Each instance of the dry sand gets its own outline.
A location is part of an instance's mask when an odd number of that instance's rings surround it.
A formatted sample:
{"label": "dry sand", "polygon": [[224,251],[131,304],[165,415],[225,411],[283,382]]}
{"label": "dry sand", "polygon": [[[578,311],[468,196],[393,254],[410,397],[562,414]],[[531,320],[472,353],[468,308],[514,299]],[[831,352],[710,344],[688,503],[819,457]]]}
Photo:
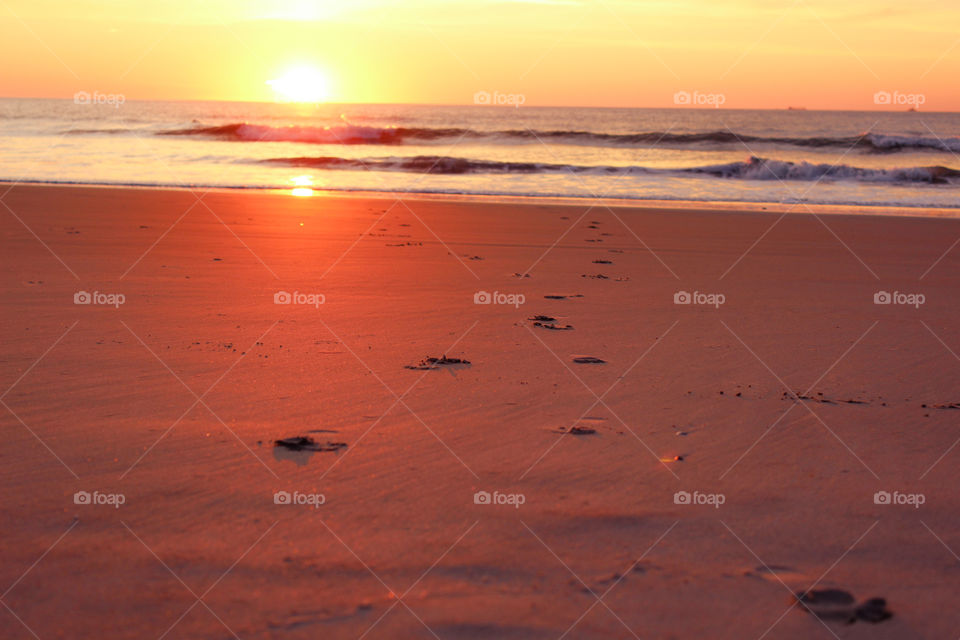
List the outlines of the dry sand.
{"label": "dry sand", "polygon": [[[0,638],[55,638],[956,638],[960,621],[954,602],[960,590],[957,411],[933,406],[960,402],[959,250],[960,221],[922,218],[754,213],[340,197],[295,198],[273,194],[137,190],[19,186],[3,196],[3,404]],[[811,588],[844,590],[858,602],[882,596],[893,618],[847,624],[854,607],[840,604],[840,620],[804,613],[791,594]],[[295,435],[347,446],[333,451],[297,452],[272,443]],[[924,294],[922,307],[873,304],[880,291]],[[125,296],[121,307],[73,304],[80,290]],[[680,290],[725,296],[721,306],[673,304]],[[323,305],[273,303],[278,291],[325,295]],[[473,304],[477,291],[494,293],[525,296],[524,304]],[[277,491],[295,492],[324,504],[274,504]],[[905,501],[922,494],[923,505],[874,503],[879,490]],[[406,369],[444,355],[470,363]],[[100,492],[91,499],[124,504],[74,504],[75,491]],[[507,504],[474,504],[477,491],[496,492]],[[534,326],[534,315],[549,315],[563,331]],[[681,491],[709,504],[676,504]],[[584,355],[606,363],[575,364]]]}

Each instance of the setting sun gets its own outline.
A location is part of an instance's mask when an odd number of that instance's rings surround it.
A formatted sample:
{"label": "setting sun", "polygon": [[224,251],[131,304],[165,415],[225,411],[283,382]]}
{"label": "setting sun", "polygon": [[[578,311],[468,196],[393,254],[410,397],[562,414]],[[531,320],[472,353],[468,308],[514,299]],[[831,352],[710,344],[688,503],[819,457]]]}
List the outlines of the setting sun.
{"label": "setting sun", "polygon": [[278,100],[289,102],[317,103],[325,101],[329,98],[329,82],[326,74],[315,68],[306,66],[289,69],[280,77],[266,82],[274,91]]}

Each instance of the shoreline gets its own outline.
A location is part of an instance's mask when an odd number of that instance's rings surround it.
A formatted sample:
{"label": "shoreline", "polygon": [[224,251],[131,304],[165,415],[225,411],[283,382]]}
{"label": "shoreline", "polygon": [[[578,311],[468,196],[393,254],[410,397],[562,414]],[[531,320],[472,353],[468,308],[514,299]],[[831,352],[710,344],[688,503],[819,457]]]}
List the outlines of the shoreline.
{"label": "shoreline", "polygon": [[512,205],[579,207],[588,203],[592,207],[684,212],[689,211],[703,211],[723,213],[851,216],[862,217],[936,219],[960,219],[960,203],[956,208],[910,207],[883,205],[864,205],[725,201],[599,198],[588,196],[573,196],[447,193],[419,191],[379,191],[308,188],[309,195],[298,195],[293,192],[304,188],[226,187],[151,185],[132,185],[66,182],[0,180],[0,189],[7,190],[20,186],[36,189],[82,189],[155,192],[195,192],[231,194],[264,194],[294,197],[298,199],[321,198],[335,198],[370,200],[392,200],[461,203],[483,203]]}

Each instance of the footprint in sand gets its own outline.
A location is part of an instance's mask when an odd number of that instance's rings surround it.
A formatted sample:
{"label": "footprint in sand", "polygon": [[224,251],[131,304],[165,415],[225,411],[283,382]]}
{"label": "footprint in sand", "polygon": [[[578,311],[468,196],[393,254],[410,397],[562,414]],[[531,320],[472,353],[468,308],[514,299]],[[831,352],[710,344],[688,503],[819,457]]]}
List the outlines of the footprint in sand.
{"label": "footprint in sand", "polygon": [[[930,406],[935,409],[939,409],[952,410],[960,409],[960,403],[942,403],[938,404],[934,404]],[[921,407],[926,408],[926,403]]]}
{"label": "footprint in sand", "polygon": [[[822,620],[852,624],[859,620],[875,624],[890,619],[894,614],[888,609],[885,598],[873,597],[858,603],[853,594],[840,588],[824,588],[795,591],[794,598],[801,611],[815,615]],[[786,583],[795,584],[809,581],[811,577],[790,567],[774,565],[765,565],[744,572],[744,575],[759,577],[772,583]]]}
{"label": "footprint in sand", "polygon": [[559,325],[552,323],[534,322],[533,325],[535,327],[556,331],[566,331],[573,330],[572,325]]}
{"label": "footprint in sand", "polygon": [[579,364],[606,364],[606,361],[596,357],[581,355],[576,356],[572,356],[572,362]]}
{"label": "footprint in sand", "polygon": [[789,567],[776,565],[768,565],[764,566],[760,566],[750,570],[744,571],[744,575],[753,577],[757,576],[774,583],[778,583],[782,582],[796,584],[805,582],[810,580],[809,576]]}
{"label": "footprint in sand", "polygon": [[319,443],[309,436],[299,436],[274,440],[274,459],[291,461],[300,466],[306,465],[312,455],[319,452],[336,452],[348,446],[346,443],[329,441],[325,443]]}
{"label": "footprint in sand", "polygon": [[606,422],[606,418],[598,417],[591,417],[587,416],[582,418],[574,425],[570,427],[560,427],[555,431],[558,433],[581,436],[586,435],[592,435],[597,433],[597,429]]}
{"label": "footprint in sand", "polygon": [[795,597],[804,611],[811,613],[823,620],[840,621],[848,624],[852,624],[859,620],[876,624],[891,618],[893,614],[887,607],[886,599],[880,598],[871,598],[859,604],[851,593],[840,589],[828,588],[798,592]]}
{"label": "footprint in sand", "polygon": [[570,324],[564,325],[556,324],[556,318],[544,315],[535,315],[527,319],[533,322],[534,327],[557,331],[573,330],[573,328]]}
{"label": "footprint in sand", "polygon": [[405,368],[415,370],[428,370],[437,369],[441,367],[467,367],[471,365],[470,361],[459,358],[449,358],[445,355],[439,358],[433,357],[428,357],[422,360],[417,365],[406,365]]}
{"label": "footprint in sand", "polygon": [[596,430],[591,427],[579,425],[577,425],[561,432],[572,435],[591,435],[596,433]]}

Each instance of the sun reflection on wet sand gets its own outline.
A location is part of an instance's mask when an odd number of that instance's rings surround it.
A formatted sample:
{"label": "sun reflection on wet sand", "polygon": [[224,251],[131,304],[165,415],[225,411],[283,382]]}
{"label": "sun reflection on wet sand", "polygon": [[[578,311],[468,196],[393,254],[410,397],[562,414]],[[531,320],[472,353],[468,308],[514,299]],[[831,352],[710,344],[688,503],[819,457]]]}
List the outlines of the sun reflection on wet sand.
{"label": "sun reflection on wet sand", "polygon": [[295,176],[290,181],[295,185],[290,194],[296,197],[308,197],[313,195],[315,191],[311,188],[313,185],[313,178],[308,175]]}

